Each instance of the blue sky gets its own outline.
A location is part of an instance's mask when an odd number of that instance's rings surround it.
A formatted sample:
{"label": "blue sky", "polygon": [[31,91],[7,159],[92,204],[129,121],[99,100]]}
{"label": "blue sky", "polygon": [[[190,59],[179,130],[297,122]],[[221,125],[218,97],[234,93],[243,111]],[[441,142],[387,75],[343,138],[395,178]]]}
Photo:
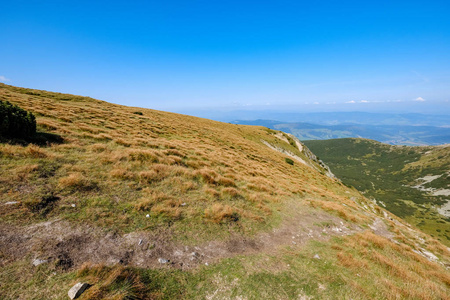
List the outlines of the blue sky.
{"label": "blue sky", "polygon": [[0,81],[12,85],[85,95],[120,104],[175,111],[184,111],[208,108],[217,109],[297,109],[303,111],[363,110],[368,111],[415,111],[435,113],[450,113],[450,1],[167,1],[0,1]]}

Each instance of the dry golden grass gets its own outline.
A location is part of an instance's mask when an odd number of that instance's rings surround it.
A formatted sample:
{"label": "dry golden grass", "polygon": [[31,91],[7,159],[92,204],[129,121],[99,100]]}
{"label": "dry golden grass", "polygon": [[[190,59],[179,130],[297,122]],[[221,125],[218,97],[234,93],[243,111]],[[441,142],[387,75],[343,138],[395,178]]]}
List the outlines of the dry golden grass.
{"label": "dry golden grass", "polygon": [[114,140],[116,144],[121,145],[126,147],[130,147],[132,144],[133,143],[122,138],[118,138]]}
{"label": "dry golden grass", "polygon": [[109,173],[112,177],[120,179],[133,179],[135,176],[135,174],[125,168],[119,167],[114,167]]}
{"label": "dry golden grass", "polygon": [[83,299],[112,299],[116,300],[135,299],[141,299],[149,297],[154,298],[149,295],[148,290],[138,274],[129,268],[121,266],[112,267],[108,267],[104,265],[94,265],[86,263],[77,271],[77,277],[82,279],[90,283],[91,287],[84,292],[82,296]]}
{"label": "dry golden grass", "polygon": [[431,251],[431,252],[438,253],[444,256],[449,257],[450,255],[450,249],[442,244],[437,240],[433,238],[428,238],[428,242],[427,249]]}
{"label": "dry golden grass", "polygon": [[373,276],[375,283],[379,287],[385,298],[390,299],[449,299],[448,295],[448,291],[450,275],[444,267],[414,252],[412,248],[406,245],[395,243],[370,231],[366,231],[352,236],[346,237],[343,245],[333,245],[331,248],[337,251],[336,256],[338,262],[345,267],[353,270],[362,276]]}
{"label": "dry golden grass", "polygon": [[229,187],[225,188],[224,187],[221,191],[222,197],[229,197],[233,198],[237,197],[241,195],[239,191],[235,188]]}
{"label": "dry golden grass", "polygon": [[151,212],[157,215],[162,215],[169,218],[174,219],[179,219],[181,216],[181,208],[180,210],[181,201],[172,199],[168,200],[166,200],[160,203],[158,203],[151,208]]}
{"label": "dry golden grass", "polygon": [[214,199],[216,198],[218,199],[220,195],[220,194],[216,189],[206,186],[205,186],[202,191],[205,195],[208,195]]}
{"label": "dry golden grass", "polygon": [[15,175],[17,176],[17,180],[22,181],[27,179],[34,171],[38,170],[39,167],[38,164],[28,164],[19,167],[15,169]]}
{"label": "dry golden grass", "polygon": [[61,189],[65,189],[83,191],[96,190],[98,186],[96,182],[91,180],[85,176],[80,172],[74,172],[65,177],[61,177],[58,181],[58,185]]}
{"label": "dry golden grass", "polygon": [[356,259],[355,259],[351,253],[340,251],[337,255],[337,256],[339,263],[348,268],[353,268],[357,269],[366,268],[368,267],[368,263],[364,261]]}
{"label": "dry golden grass", "polygon": [[[44,92],[39,96],[27,94],[29,90],[0,85],[0,96],[36,114],[40,130],[59,135],[65,140],[63,144],[49,144],[45,146],[0,144],[0,187],[4,201],[21,201],[25,199],[42,199],[42,186],[60,198],[54,209],[48,211],[48,218],[66,218],[73,222],[82,222],[124,232],[150,228],[167,229],[170,225],[176,235],[178,229],[188,227],[194,237],[210,234],[207,238],[215,238],[227,228],[251,232],[272,227],[295,201],[302,207],[308,205],[322,209],[363,227],[374,219],[365,215],[359,204],[365,200],[353,190],[341,185],[310,167],[299,163],[292,165],[285,162],[286,156],[267,147],[262,140],[296,154],[308,161],[306,157],[290,144],[278,138],[269,130],[262,127],[233,125],[187,116],[139,108],[142,115],[135,114],[137,109],[112,104],[88,98]],[[385,287],[381,293],[386,298],[411,298],[427,299],[419,287],[429,289],[434,298],[447,298],[443,285],[448,287],[449,278],[439,265],[414,252],[412,245],[398,245],[368,231],[347,239],[345,244],[334,245],[336,263],[341,267],[367,275],[365,270],[372,268],[379,274],[377,285]],[[30,213],[19,206],[10,208],[7,215],[0,215],[10,223],[41,222],[43,217]],[[96,276],[108,286],[128,272],[123,269],[108,278],[105,266],[85,276]],[[430,239],[427,244],[429,250],[443,257],[450,257],[446,248]],[[113,297],[104,290],[93,290],[91,297]],[[78,199],[76,210],[67,210],[70,199]],[[354,282],[354,289],[365,295],[361,282]],[[414,237],[404,234],[405,241],[412,241]],[[18,189],[18,181],[27,182]],[[240,226],[223,226],[236,223]]]}
{"label": "dry golden grass", "polygon": [[[145,196],[139,199],[134,205],[134,207],[138,210],[145,211],[150,209],[156,204],[163,204],[164,202],[173,200],[173,196],[167,194],[161,191],[159,191],[149,190],[148,187],[145,191]],[[167,202],[168,205],[171,202]]]}
{"label": "dry golden grass", "polygon": [[215,203],[217,204],[214,204],[209,208],[205,210],[205,217],[213,222],[218,223],[219,223],[227,219],[228,219],[232,218],[233,214],[237,212],[234,209],[228,205],[224,205],[219,203]]}
{"label": "dry golden grass", "polygon": [[219,176],[217,172],[213,170],[206,168],[202,168],[204,169],[197,170],[193,173],[196,177],[200,178],[205,182],[211,184],[215,184],[216,182],[216,178]]}
{"label": "dry golden grass", "polygon": [[[128,149],[124,154],[125,155],[126,154],[128,158],[132,161],[136,161],[154,163],[159,162],[160,156],[160,155],[157,151],[153,150],[132,149]],[[123,153],[123,150],[120,152]]]}
{"label": "dry golden grass", "polygon": [[0,155],[4,157],[13,157],[17,155],[18,153],[18,148],[19,147],[8,144],[0,144]]}
{"label": "dry golden grass", "polygon": [[107,150],[107,146],[104,144],[97,143],[95,144],[91,144],[89,148],[94,152],[95,152],[99,153],[104,151]]}
{"label": "dry golden grass", "polygon": [[235,181],[232,179],[224,177],[220,175],[215,179],[216,184],[221,186],[232,187],[236,186]]}
{"label": "dry golden grass", "polygon": [[40,127],[44,128],[46,130],[52,131],[57,129],[58,128],[58,124],[55,122],[49,119],[41,119],[37,122],[37,126]]}
{"label": "dry golden grass", "polygon": [[[309,202],[312,207],[318,207],[327,211],[329,211],[337,213],[337,215],[345,220],[353,222],[357,222],[362,223],[362,218],[359,213],[344,206],[337,202],[320,200],[316,199],[318,200],[310,200]],[[324,196],[326,195],[321,195]]]}
{"label": "dry golden grass", "polygon": [[68,177],[63,177],[59,179],[59,183],[63,188],[66,187],[74,187],[83,186],[87,180],[86,179],[82,174],[77,172],[78,173],[73,173],[67,176]]}
{"label": "dry golden grass", "polygon": [[38,146],[34,145],[30,145],[26,147],[25,146],[23,153],[23,154],[25,157],[38,158],[46,158],[48,155],[45,150]]}

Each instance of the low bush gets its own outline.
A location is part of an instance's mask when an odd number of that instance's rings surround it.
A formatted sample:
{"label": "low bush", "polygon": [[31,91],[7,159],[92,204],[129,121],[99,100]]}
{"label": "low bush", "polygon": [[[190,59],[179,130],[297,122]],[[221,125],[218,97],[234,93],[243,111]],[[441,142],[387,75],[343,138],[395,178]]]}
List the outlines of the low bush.
{"label": "low bush", "polygon": [[289,165],[294,165],[294,161],[293,160],[289,158],[285,158],[286,163],[291,164]]}
{"label": "low bush", "polygon": [[17,106],[7,101],[0,101],[0,136],[11,138],[16,138],[23,139],[28,138],[32,136],[36,133],[36,120],[34,115],[30,112],[28,112]]}

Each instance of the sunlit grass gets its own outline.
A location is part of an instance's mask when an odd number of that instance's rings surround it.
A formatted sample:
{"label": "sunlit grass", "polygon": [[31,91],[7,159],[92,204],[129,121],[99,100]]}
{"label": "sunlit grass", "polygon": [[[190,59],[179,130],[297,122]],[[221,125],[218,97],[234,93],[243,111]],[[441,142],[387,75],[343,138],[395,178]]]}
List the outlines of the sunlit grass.
{"label": "sunlit grass", "polygon": [[[118,265],[93,265],[88,262],[78,270],[61,271],[53,262],[34,268],[29,267],[31,256],[11,263],[3,252],[0,257],[4,262],[0,269],[0,299],[43,299],[61,299],[67,296],[67,290],[78,281],[86,281],[93,285],[82,299],[116,299],[227,299],[231,298],[266,299],[384,299],[388,298],[447,299],[449,277],[443,266],[429,261],[418,253],[417,239],[423,240],[423,247],[439,256],[443,262],[448,262],[448,249],[435,240],[403,225],[394,217],[387,223],[394,240],[378,236],[367,229],[374,219],[383,217],[386,212],[363,197],[356,191],[325,175],[316,162],[310,162],[315,168],[296,161],[292,164],[286,161],[287,156],[268,147],[265,142],[310,161],[289,136],[261,127],[233,125],[181,115],[145,109],[120,106],[84,97],[17,88],[0,84],[0,96],[37,115],[38,130],[61,136],[63,143],[33,144],[0,144],[0,167],[1,219],[4,224],[23,226],[59,218],[75,226],[82,224],[116,234],[144,231],[170,230],[169,240],[188,245],[224,240],[238,234],[250,238],[262,232],[267,233],[300,212],[318,210],[353,225],[357,234],[333,238],[324,234],[323,242],[311,241],[302,247],[278,246],[269,251],[235,256],[185,271],[166,266],[156,269],[142,269]],[[7,202],[18,202],[18,205],[2,205]],[[326,222],[321,227],[332,226]]]}

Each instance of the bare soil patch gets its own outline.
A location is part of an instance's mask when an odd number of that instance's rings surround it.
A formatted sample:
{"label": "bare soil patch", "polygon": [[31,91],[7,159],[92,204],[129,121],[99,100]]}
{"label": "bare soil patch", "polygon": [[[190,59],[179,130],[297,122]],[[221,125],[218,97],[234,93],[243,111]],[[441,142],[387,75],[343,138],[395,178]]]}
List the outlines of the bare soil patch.
{"label": "bare soil patch", "polygon": [[277,251],[282,246],[300,247],[311,239],[320,240],[325,240],[334,235],[347,235],[361,230],[361,228],[319,210],[310,210],[297,213],[293,216],[286,218],[282,225],[272,231],[260,233],[252,237],[236,234],[223,241],[214,241],[189,247],[178,242],[173,242],[171,238],[173,234],[170,229],[148,232],[137,232],[121,235],[98,228],[81,225],[76,226],[66,221],[57,219],[25,227],[0,224],[0,265],[4,265],[10,262],[26,258],[31,260],[42,259],[55,263],[56,267],[66,270],[78,267],[86,262],[97,263],[103,263],[109,265],[121,264],[147,268],[172,267],[183,269],[189,269],[199,265],[211,263],[225,257],[263,252],[268,253]]}

